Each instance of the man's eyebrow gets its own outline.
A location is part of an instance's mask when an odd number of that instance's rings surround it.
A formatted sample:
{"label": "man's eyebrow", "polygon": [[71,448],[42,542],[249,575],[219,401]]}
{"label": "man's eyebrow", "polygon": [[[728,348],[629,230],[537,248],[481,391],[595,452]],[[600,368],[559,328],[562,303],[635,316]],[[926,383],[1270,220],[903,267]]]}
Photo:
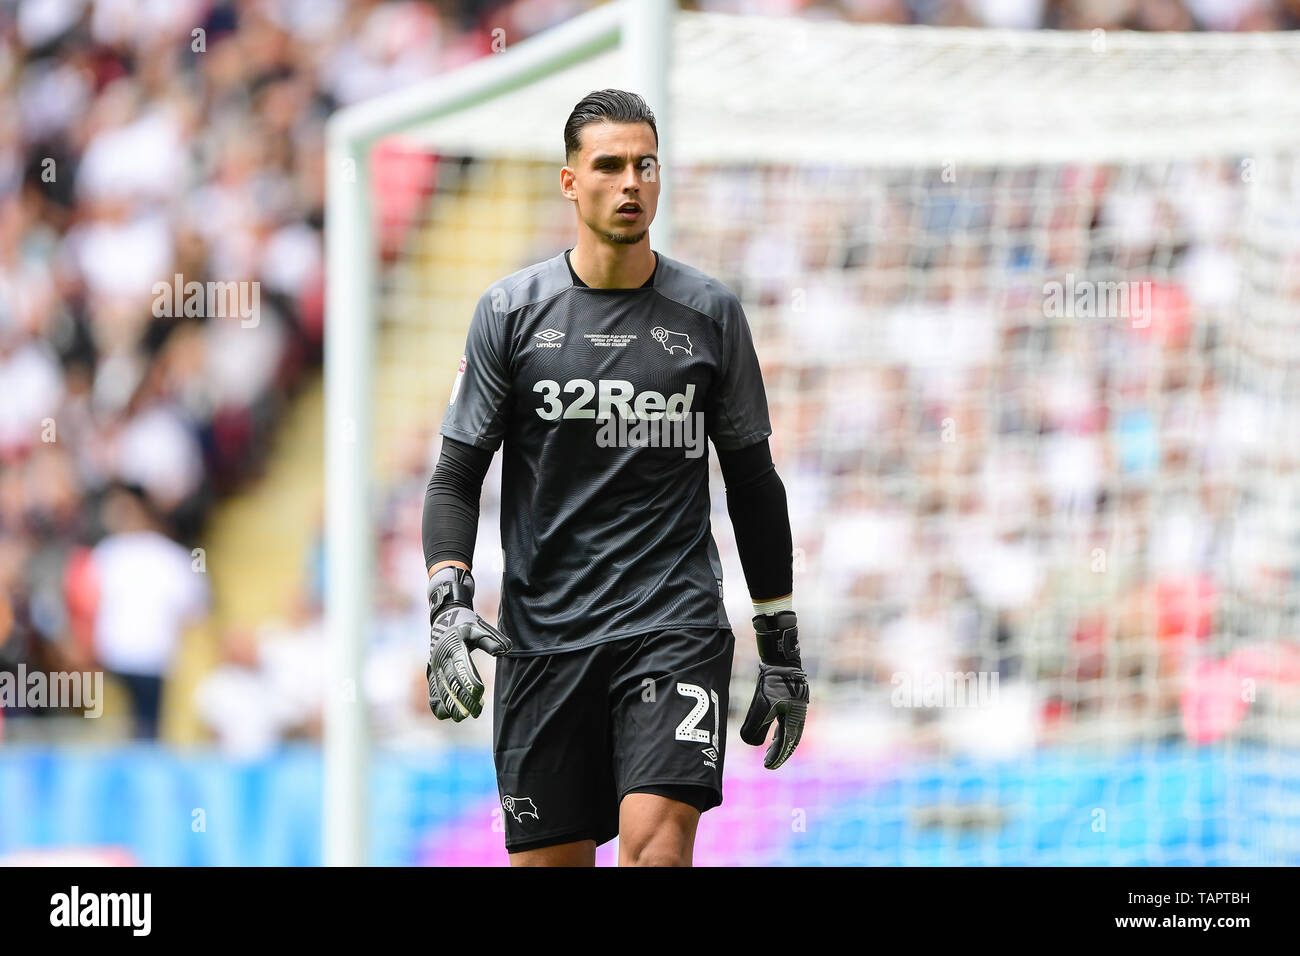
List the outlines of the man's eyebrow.
{"label": "man's eyebrow", "polygon": [[[597,165],[610,160],[615,160],[622,161],[623,157],[616,154],[598,154],[591,159],[592,165]],[[641,155],[638,160],[650,159],[657,162],[657,155],[653,153],[647,153]]]}

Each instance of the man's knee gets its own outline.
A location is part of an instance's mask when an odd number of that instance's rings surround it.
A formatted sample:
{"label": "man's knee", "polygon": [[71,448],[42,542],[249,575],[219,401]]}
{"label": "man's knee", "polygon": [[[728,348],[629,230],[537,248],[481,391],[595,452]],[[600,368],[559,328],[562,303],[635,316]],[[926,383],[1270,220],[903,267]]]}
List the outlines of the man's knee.
{"label": "man's knee", "polygon": [[[647,839],[636,841],[622,853],[625,860],[624,865],[651,867],[688,867],[692,865],[692,841],[684,840],[680,834],[653,833]],[[620,847],[624,846],[620,839]]]}
{"label": "man's knee", "polygon": [[643,793],[630,793],[625,797],[620,814],[620,865],[635,866],[691,866],[695,836],[700,814],[695,808],[683,803],[660,796]]}

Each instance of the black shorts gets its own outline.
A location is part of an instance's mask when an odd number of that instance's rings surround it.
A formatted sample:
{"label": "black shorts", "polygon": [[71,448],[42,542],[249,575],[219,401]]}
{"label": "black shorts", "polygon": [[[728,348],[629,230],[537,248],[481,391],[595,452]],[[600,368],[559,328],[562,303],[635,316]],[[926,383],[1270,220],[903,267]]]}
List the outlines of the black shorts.
{"label": "black shorts", "polygon": [[722,783],[729,685],[735,641],[730,629],[681,628],[603,643],[589,648],[534,657],[502,657],[497,659],[493,711],[494,756],[508,852],[515,852],[591,838],[599,845],[617,836],[619,804],[628,792],[657,793],[690,803],[702,812],[722,803]]}

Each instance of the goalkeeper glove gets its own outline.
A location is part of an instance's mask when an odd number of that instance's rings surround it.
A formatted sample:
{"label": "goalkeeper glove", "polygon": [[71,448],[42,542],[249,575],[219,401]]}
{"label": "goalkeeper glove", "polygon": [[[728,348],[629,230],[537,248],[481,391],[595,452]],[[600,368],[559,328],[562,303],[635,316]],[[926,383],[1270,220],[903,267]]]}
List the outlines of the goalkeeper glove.
{"label": "goalkeeper glove", "polygon": [[807,679],[801,665],[796,614],[792,611],[780,611],[776,613],[754,616],[753,621],[757,638],[760,661],[757,686],[740,733],[743,741],[752,746],[761,746],[774,719],[777,724],[777,730],[764,758],[764,767],[775,770],[788,759],[798,745],[805,721],[810,695]]}
{"label": "goalkeeper glove", "polygon": [[474,583],[468,570],[448,565],[436,571],[429,579],[427,592],[429,597],[431,630],[429,662],[426,669],[430,707],[437,718],[459,722],[467,716],[477,717],[481,714],[484,685],[470,657],[471,649],[480,649],[494,656],[508,653],[512,646],[509,639],[475,613],[472,607]]}

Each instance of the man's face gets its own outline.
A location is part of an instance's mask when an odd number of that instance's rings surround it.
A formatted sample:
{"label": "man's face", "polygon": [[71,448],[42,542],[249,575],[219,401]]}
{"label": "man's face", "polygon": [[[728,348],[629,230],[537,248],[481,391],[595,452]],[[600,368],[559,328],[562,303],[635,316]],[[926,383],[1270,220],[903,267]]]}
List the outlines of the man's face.
{"label": "man's face", "polygon": [[[575,203],[578,215],[587,227],[611,243],[634,244],[644,239],[656,212],[660,186],[655,135],[647,123],[615,123],[605,121],[587,125],[580,132],[581,147],[571,166],[565,166],[561,172],[562,193]],[[624,208],[633,203],[638,209]]]}

